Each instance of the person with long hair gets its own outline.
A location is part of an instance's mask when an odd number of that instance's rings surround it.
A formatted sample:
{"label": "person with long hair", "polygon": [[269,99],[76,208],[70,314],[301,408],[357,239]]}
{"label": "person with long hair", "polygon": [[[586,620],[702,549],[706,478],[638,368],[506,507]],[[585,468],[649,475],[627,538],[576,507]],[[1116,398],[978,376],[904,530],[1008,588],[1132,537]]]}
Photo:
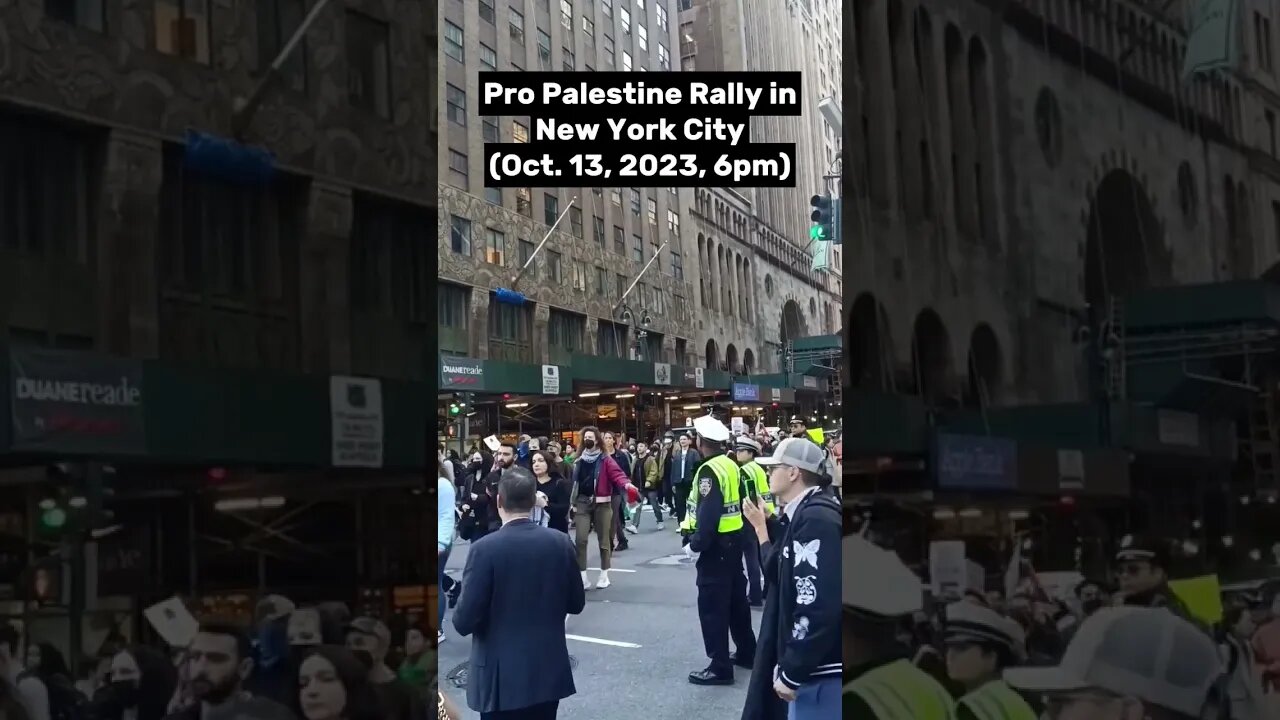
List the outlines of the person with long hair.
{"label": "person with long hair", "polygon": [[550,451],[539,450],[532,452],[530,458],[531,468],[537,482],[537,491],[546,497],[546,505],[535,509],[535,522],[540,521],[540,516],[545,515],[546,522],[541,524],[564,533],[568,534],[568,516],[571,505],[568,487],[563,481],[560,471],[559,463]]}
{"label": "person with long hair", "polygon": [[592,425],[582,429],[582,451],[574,463],[572,488],[577,556],[583,588],[591,587],[587,571],[588,544],[593,526],[596,533],[601,561],[601,572],[595,587],[602,590],[610,586],[608,571],[611,566],[613,543],[613,502],[615,491],[622,492],[630,484],[626,475],[615,459],[598,444],[599,430]]}
{"label": "person with long hair", "polygon": [[349,650],[340,646],[322,645],[313,648],[306,654],[298,668],[298,687],[296,705],[300,717],[310,720],[383,720],[376,694],[368,678],[368,668]]}
{"label": "person with long hair", "polygon": [[113,655],[107,685],[95,696],[88,714],[98,720],[161,720],[166,715],[177,684],[177,671],[170,659],[155,649],[143,646],[130,646]]}
{"label": "person with long hair", "polygon": [[427,640],[426,630],[418,627],[410,627],[405,634],[405,656],[397,670],[397,675],[401,681],[412,688],[425,700],[433,694],[437,675],[435,646]]}
{"label": "person with long hair", "polygon": [[62,653],[50,643],[42,642],[30,645],[27,650],[26,671],[19,677],[19,682],[39,682],[42,688],[41,692],[47,700],[48,716],[53,720],[73,714],[87,699],[77,690],[71,678],[71,673]]}

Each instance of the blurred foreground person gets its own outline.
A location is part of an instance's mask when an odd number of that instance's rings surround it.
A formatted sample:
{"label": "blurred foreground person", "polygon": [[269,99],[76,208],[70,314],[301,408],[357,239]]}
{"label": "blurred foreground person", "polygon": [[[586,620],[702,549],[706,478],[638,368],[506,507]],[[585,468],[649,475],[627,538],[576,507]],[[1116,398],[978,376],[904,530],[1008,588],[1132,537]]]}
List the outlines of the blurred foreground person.
{"label": "blurred foreground person", "polygon": [[1164,608],[1103,608],[1083,622],[1057,666],[1015,668],[1004,671],[1005,682],[1019,691],[1043,695],[1048,720],[1196,720],[1221,718],[1216,688],[1224,672],[1216,646],[1197,626]]}
{"label": "blurred foreground person", "polygon": [[120,651],[113,657],[107,683],[90,704],[90,715],[97,720],[160,720],[165,717],[177,685],[177,671],[170,659],[155,649],[143,646],[133,646]]}
{"label": "blurred foreground person", "polygon": [[1002,678],[1003,670],[1025,659],[1025,637],[1020,624],[987,607],[970,602],[958,602],[948,606],[945,628],[946,661],[949,677],[963,686],[965,693],[957,703],[957,720],[1037,720],[1038,714],[1025,699],[1007,685]]}
{"label": "blurred foreground person", "polygon": [[169,715],[170,720],[292,720],[293,715],[287,708],[266,698],[255,697],[244,691],[244,682],[254,670],[250,641],[240,629],[232,625],[217,623],[205,623],[192,641],[185,660],[190,692],[194,703]]}
{"label": "blurred foreground person", "polygon": [[841,558],[845,571],[842,576],[844,689],[842,717],[847,720],[954,720],[955,703],[942,684],[910,662],[907,649],[898,638],[899,625],[923,608],[922,582],[894,553],[876,546],[861,536],[854,535],[843,538]]}
{"label": "blurred foreground person", "polygon": [[387,720],[380,710],[376,694],[368,679],[366,665],[345,647],[322,645],[309,649],[299,665],[295,698],[301,716],[307,720]]}

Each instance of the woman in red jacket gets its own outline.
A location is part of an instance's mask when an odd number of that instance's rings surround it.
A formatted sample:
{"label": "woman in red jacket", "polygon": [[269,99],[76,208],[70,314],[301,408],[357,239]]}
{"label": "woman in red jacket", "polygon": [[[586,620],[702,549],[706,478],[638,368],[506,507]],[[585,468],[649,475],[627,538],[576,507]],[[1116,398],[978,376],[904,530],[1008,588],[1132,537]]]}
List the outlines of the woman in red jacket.
{"label": "woman in red jacket", "polygon": [[591,588],[587,573],[587,555],[589,538],[594,525],[601,561],[601,572],[595,587],[601,590],[611,585],[607,571],[611,568],[614,488],[625,490],[630,484],[626,475],[614,459],[602,451],[598,428],[588,425],[581,432],[581,451],[573,463],[572,484],[574,521],[578,563],[584,588]]}

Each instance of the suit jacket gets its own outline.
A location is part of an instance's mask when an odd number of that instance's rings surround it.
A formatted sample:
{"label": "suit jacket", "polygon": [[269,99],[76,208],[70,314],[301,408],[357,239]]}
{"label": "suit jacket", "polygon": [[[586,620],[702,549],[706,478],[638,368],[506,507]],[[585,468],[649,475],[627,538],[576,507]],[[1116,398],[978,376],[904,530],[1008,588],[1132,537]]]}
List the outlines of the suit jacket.
{"label": "suit jacket", "polygon": [[671,481],[673,485],[688,485],[693,482],[695,473],[703,461],[703,459],[697,450],[692,447],[689,448],[683,474],[681,474],[681,449],[677,447],[672,453],[669,461]]}
{"label": "suit jacket", "polygon": [[515,519],[471,545],[463,575],[463,590],[454,612],[454,625],[459,635],[473,635],[466,700],[470,709],[483,713],[515,710],[546,702],[557,701],[576,693],[565,637],[565,616],[581,613],[585,606],[585,593],[578,569],[574,544],[565,533],[535,525],[527,519]]}

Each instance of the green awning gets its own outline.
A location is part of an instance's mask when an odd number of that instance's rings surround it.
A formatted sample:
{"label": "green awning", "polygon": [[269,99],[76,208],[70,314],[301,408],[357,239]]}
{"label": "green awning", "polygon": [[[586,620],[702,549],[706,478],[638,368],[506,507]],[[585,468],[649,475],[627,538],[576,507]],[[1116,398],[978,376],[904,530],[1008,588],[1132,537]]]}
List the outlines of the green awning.
{"label": "green awning", "polygon": [[1262,280],[1250,280],[1207,284],[1164,287],[1137,292],[1126,299],[1124,322],[1127,334],[1137,334],[1167,328],[1211,327],[1220,325],[1261,324],[1280,325],[1280,284]]}

